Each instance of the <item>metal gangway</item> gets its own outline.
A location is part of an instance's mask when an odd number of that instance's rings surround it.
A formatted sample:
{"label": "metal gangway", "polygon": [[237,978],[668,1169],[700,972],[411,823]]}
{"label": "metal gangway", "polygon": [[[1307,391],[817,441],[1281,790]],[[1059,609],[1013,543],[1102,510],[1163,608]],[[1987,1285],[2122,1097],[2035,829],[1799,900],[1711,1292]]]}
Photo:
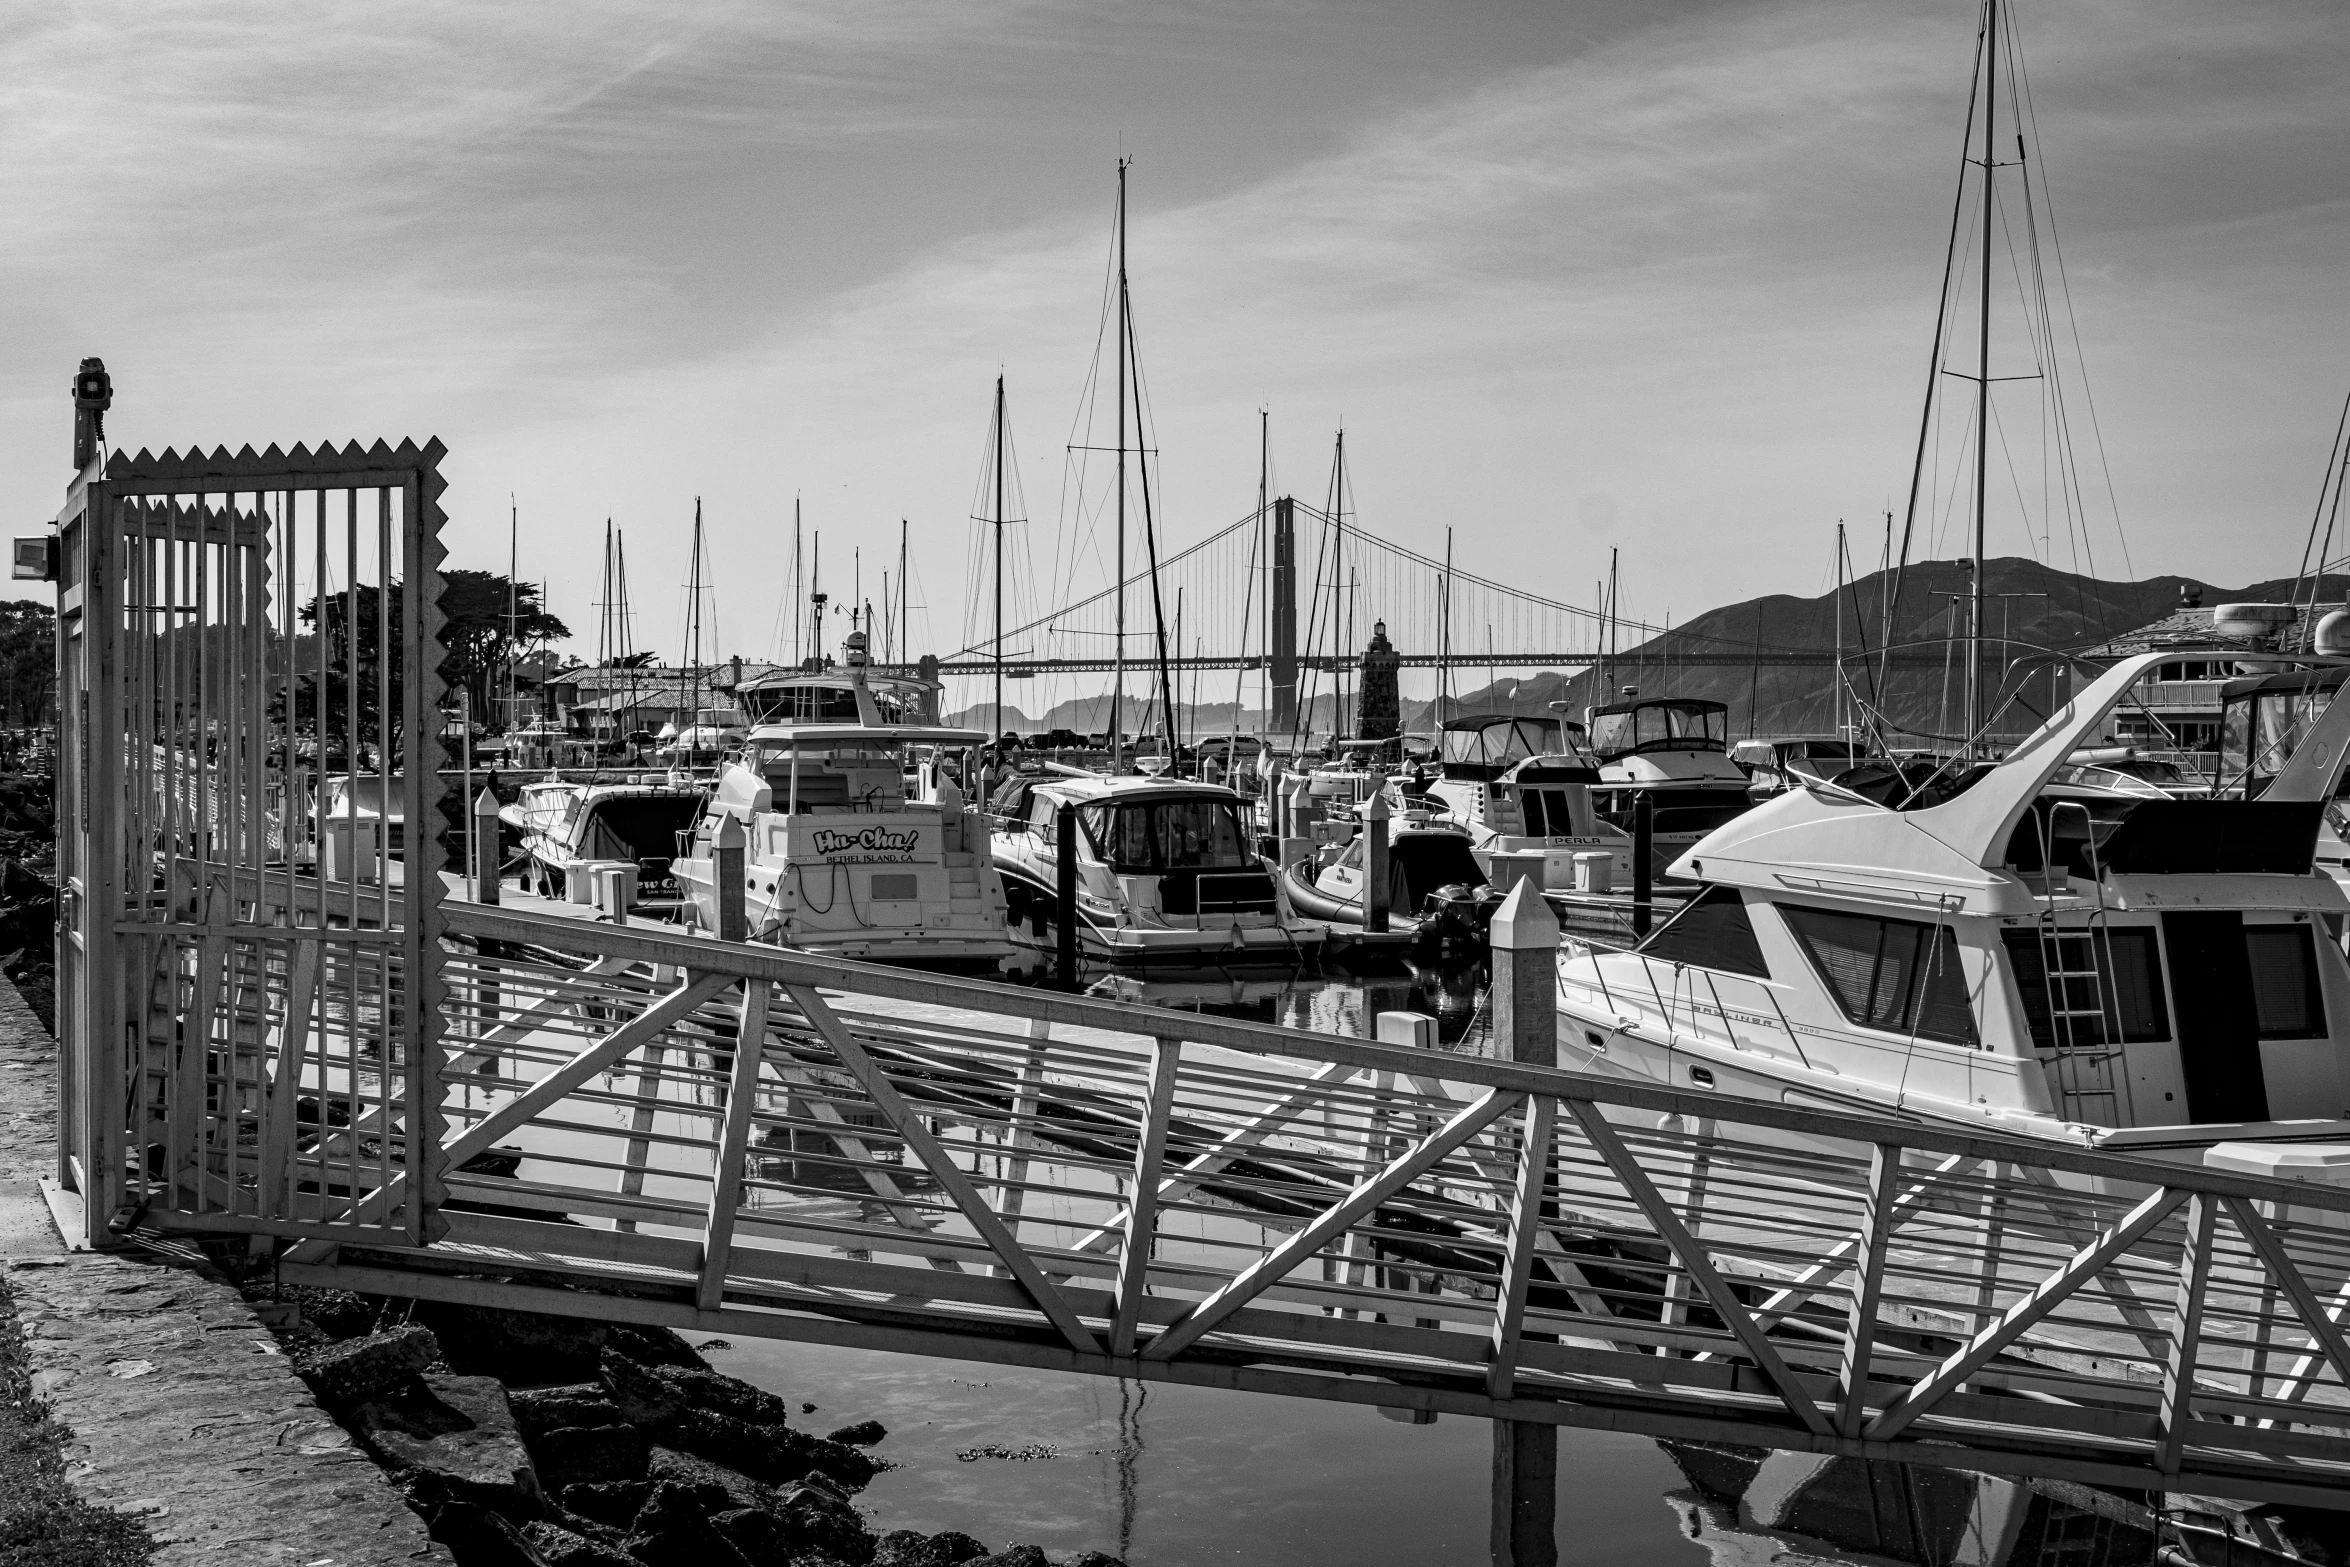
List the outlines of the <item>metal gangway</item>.
{"label": "metal gangway", "polygon": [[[434,832],[411,832],[403,864],[304,852],[328,833],[287,786],[311,711],[313,755],[364,753],[372,709],[385,793],[417,824],[439,820],[436,447],[123,459],[81,475],[61,521],[67,924],[61,968],[60,1172],[89,1245],[149,1230],[241,1239],[289,1282],[1491,1419],[1496,1434],[1495,1559],[1545,1561],[1559,1426],[2266,1501],[2350,1507],[2350,1194],[2325,1185],[1571,1073],[1555,1067],[1556,934],[1540,901],[1520,895],[1496,925],[1492,1057],[1419,1049],[1040,990],[923,976],[680,932],[466,901]],[[320,581],[348,601],[341,615],[296,612]]]}

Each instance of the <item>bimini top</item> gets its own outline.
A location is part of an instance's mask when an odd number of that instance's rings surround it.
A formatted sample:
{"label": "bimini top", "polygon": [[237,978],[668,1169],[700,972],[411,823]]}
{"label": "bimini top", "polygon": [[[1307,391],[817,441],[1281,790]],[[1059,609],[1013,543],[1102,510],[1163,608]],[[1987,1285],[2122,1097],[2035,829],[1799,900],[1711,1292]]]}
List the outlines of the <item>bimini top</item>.
{"label": "bimini top", "polygon": [[1441,725],[1439,760],[1447,778],[1477,780],[1494,779],[1507,769],[1531,756],[1567,754],[1568,743],[1561,721],[1554,717],[1489,714],[1452,718]]}
{"label": "bimini top", "polygon": [[[2056,774],[2150,670],[2178,654],[2168,649],[2120,661],[1996,764],[1978,768],[1955,792],[1884,804],[1834,784],[1808,780],[1716,829],[1674,864],[1674,875],[1768,890],[1795,889],[1947,907],[1977,914],[2028,914],[2036,907],[2030,887],[2006,869],[2018,831]],[[2284,863],[2276,852],[2288,825],[2295,842],[2315,829],[2316,794],[2303,801],[2137,800],[2116,829],[2153,844],[2209,844],[2215,864],[2186,864],[2177,853],[2149,851],[2145,874],[2227,870],[2271,871]],[[2350,704],[2336,704],[2311,740],[2337,757],[2350,725]],[[2298,880],[2330,890],[2330,878],[2301,876]]]}
{"label": "bimini top", "polygon": [[1604,761],[1643,751],[1664,750],[1724,751],[1727,744],[1727,705],[1707,699],[1661,697],[1596,707],[1591,712],[1591,746]]}

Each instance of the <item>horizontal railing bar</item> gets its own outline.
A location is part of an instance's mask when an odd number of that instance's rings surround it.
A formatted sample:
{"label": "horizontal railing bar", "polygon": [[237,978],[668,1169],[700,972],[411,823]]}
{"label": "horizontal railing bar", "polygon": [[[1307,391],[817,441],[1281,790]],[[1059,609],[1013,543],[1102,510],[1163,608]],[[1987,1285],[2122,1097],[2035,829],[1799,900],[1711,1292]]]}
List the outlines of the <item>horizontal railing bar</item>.
{"label": "horizontal railing bar", "polygon": [[1565,1099],[1829,1137],[1860,1145],[1891,1140],[1905,1149],[2001,1161],[2148,1186],[2215,1193],[2350,1214],[2350,1191],[2098,1152],[2057,1148],[2029,1140],[1668,1090],[1557,1069],[1452,1055],[1038,990],[932,976],[769,948],[581,922],[494,906],[451,901],[443,906],[450,931],[477,938],[529,942],[693,968],[706,975],[797,984],[1147,1037],[1169,1037],[1246,1052],[1346,1063],[1362,1070],[1435,1078],[1468,1086],[1546,1093]]}

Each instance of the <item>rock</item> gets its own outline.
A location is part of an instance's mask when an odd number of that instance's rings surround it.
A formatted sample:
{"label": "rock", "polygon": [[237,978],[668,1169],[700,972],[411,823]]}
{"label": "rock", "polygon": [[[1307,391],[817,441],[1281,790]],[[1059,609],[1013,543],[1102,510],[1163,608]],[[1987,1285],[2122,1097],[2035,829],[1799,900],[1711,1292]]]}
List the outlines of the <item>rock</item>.
{"label": "rock", "polygon": [[594,1380],[610,1329],[605,1322],[450,1303],[418,1301],[413,1319],[432,1328],[452,1369],[463,1374],[493,1376],[514,1386],[542,1386]]}
{"label": "rock", "polygon": [[330,1339],[345,1340],[369,1334],[379,1317],[379,1306],[351,1291],[303,1286],[293,1290],[304,1320]]}
{"label": "rock", "polygon": [[338,1411],[393,1393],[442,1356],[437,1339],[430,1330],[412,1323],[303,1354],[294,1367],[323,1405]]}
{"label": "rock", "polygon": [[550,1567],[519,1528],[496,1510],[460,1499],[442,1498],[427,1508],[419,1507],[432,1538],[449,1549],[463,1567]]}
{"label": "rock", "polygon": [[786,1425],[790,1412],[789,1402],[739,1379],[701,1366],[685,1367],[662,1365],[651,1368],[655,1374],[683,1394],[690,1405],[709,1409],[755,1424]]}
{"label": "rock", "polygon": [[778,1496],[775,1510],[796,1553],[813,1550],[827,1553],[854,1567],[863,1567],[872,1560],[877,1546],[858,1511],[833,1487],[811,1482],[787,1487]]}
{"label": "rock", "polygon": [[658,1483],[638,1517],[628,1541],[628,1553],[646,1567],[751,1567],[741,1553],[712,1525],[703,1507],[685,1488],[668,1482]]}
{"label": "rock", "polygon": [[627,1421],[657,1433],[684,1414],[690,1407],[682,1391],[654,1372],[616,1353],[604,1352],[598,1362],[598,1377],[607,1397]]}
{"label": "rock", "polygon": [[637,1563],[623,1551],[551,1522],[540,1520],[522,1526],[521,1535],[547,1567],[638,1567]]}
{"label": "rock", "polygon": [[573,1484],[564,1487],[558,1494],[559,1503],[565,1512],[624,1531],[629,1528],[651,1494],[652,1484],[645,1480]]}
{"label": "rock", "polygon": [[1127,1567],[1123,1559],[1102,1552],[1087,1550],[1068,1558],[1061,1567]]}
{"label": "rock", "polygon": [[870,1447],[885,1439],[888,1433],[885,1427],[876,1420],[866,1419],[839,1428],[827,1434],[825,1440],[835,1443],[858,1447]]}
{"label": "rock", "polygon": [[641,1479],[646,1476],[651,1445],[645,1435],[631,1425],[618,1424],[592,1427],[566,1427],[544,1432],[527,1442],[535,1465],[546,1486],[615,1482]]}
{"label": "rock", "polygon": [[547,1388],[511,1391],[508,1402],[517,1424],[526,1439],[534,1439],[544,1432],[567,1427],[594,1427],[626,1424],[620,1409],[608,1399],[600,1382]]}
{"label": "rock", "polygon": [[675,1331],[664,1327],[619,1323],[606,1324],[606,1345],[630,1359],[647,1366],[670,1366],[693,1369],[708,1369],[699,1353]]}
{"label": "rock", "polygon": [[743,1508],[711,1513],[709,1522],[750,1562],[761,1565],[791,1561],[792,1553],[788,1534],[782,1523],[772,1514],[758,1508]]}
{"label": "rock", "polygon": [[887,1532],[877,1540],[871,1567],[953,1567],[989,1555],[987,1548],[975,1539],[957,1531],[947,1531],[927,1537],[914,1530],[900,1529]]}
{"label": "rock", "polygon": [[772,1510],[778,1501],[774,1491],[739,1472],[686,1453],[655,1446],[650,1455],[647,1478],[656,1485],[665,1482],[679,1487],[698,1499],[707,1511],[716,1512],[748,1508]]}
{"label": "rock", "polygon": [[1051,1567],[1049,1560],[1039,1547],[1028,1544],[1016,1544],[999,1553],[970,1560],[970,1567]]}
{"label": "rock", "polygon": [[425,1372],[406,1393],[360,1405],[350,1416],[350,1425],[368,1451],[390,1470],[414,1474],[435,1493],[526,1521],[542,1513],[543,1498],[537,1475],[495,1378]]}

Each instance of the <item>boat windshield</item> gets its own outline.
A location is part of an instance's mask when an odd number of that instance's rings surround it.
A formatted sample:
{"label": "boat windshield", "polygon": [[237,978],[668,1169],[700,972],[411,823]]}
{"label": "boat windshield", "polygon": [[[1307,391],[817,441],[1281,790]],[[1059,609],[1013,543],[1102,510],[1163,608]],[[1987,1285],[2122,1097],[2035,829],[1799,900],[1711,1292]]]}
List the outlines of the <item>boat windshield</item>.
{"label": "boat windshield", "polygon": [[1594,712],[1591,725],[1592,746],[1603,759],[1643,750],[1723,750],[1727,740],[1727,708],[1721,703],[1704,701],[1667,699]]}
{"label": "boat windshield", "polygon": [[1562,754],[1566,748],[1560,720],[1540,717],[1498,718],[1475,728],[1448,728],[1441,736],[1441,761],[1448,763],[1463,763],[1501,768],[1531,756]]}
{"label": "boat windshield", "polygon": [[2324,711],[2335,693],[2325,689],[2274,689],[2226,698],[2221,727],[2221,777],[2230,783],[2264,781],[2280,771]]}
{"label": "boat windshield", "polygon": [[1174,798],[1111,804],[1093,804],[1080,807],[1079,818],[1097,854],[1117,871],[1148,873],[1176,870],[1255,867],[1257,862],[1244,833],[1235,802],[1220,799]]}
{"label": "boat windshield", "polygon": [[751,748],[751,764],[762,773],[780,774],[789,772],[796,752],[802,771],[818,768],[847,769],[898,768],[904,766],[899,743],[871,740],[826,738],[801,745],[789,740],[761,740]]}

